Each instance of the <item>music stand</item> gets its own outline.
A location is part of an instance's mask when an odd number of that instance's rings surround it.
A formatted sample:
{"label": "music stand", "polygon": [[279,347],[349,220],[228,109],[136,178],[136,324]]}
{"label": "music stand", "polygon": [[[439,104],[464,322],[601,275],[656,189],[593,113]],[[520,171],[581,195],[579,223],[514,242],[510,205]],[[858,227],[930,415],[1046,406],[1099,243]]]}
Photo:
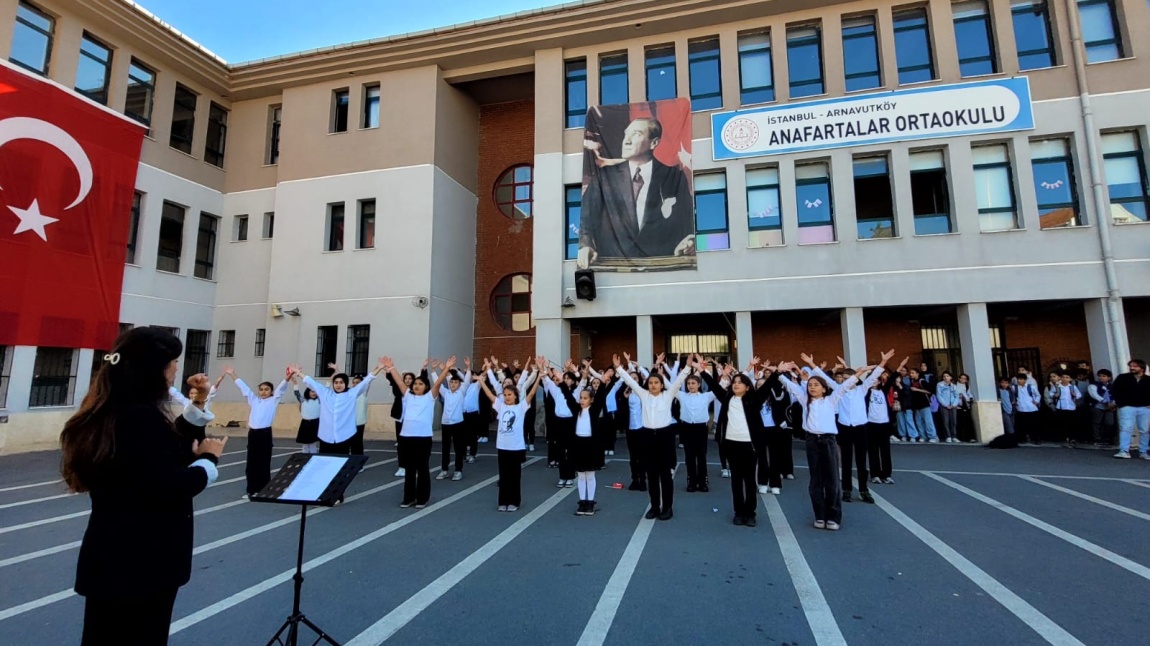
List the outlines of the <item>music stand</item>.
{"label": "music stand", "polygon": [[[340,645],[315,624],[304,616],[300,609],[302,583],[303,549],[308,505],[332,507],[341,502],[346,488],[360,471],[368,458],[363,456],[322,455],[297,453],[292,455],[264,489],[250,497],[251,502],[298,505],[301,509],[296,570],[294,577],[294,594],[292,612],[267,645],[298,646],[299,624],[304,624],[319,636],[312,646],[323,641],[333,646]],[[286,641],[282,639],[286,630]]]}

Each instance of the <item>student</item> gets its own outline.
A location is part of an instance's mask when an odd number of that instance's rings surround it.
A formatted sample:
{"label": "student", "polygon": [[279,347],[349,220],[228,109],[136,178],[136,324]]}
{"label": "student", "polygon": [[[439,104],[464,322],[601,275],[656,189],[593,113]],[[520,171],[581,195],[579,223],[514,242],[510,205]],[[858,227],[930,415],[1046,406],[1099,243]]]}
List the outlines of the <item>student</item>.
{"label": "student", "polygon": [[[433,424],[436,400],[439,396],[441,387],[449,372],[455,366],[456,358],[452,356],[437,376],[434,384],[430,384],[422,375],[415,378],[410,389],[406,385],[400,386],[404,402],[404,426],[399,438],[403,448],[405,475],[403,499],[399,507],[422,509],[427,505],[430,497],[431,485],[429,471],[429,463],[432,447]],[[381,367],[389,373],[398,381],[399,375],[390,357],[381,358]]]}
{"label": "student", "polygon": [[[519,394],[519,400],[526,401],[529,393],[538,391],[531,386],[538,380],[538,371],[535,358],[529,357],[526,364],[528,369],[519,372],[515,379],[508,378],[503,371],[493,369],[488,371],[487,377],[493,392],[502,392],[503,388],[513,387]],[[521,422],[524,429],[524,440],[528,451],[534,451],[536,414],[533,400]],[[489,365],[497,365],[493,359],[484,361]],[[517,359],[513,364],[514,368],[518,370],[520,365]],[[478,385],[473,382],[472,386],[478,391]],[[477,380],[481,379],[483,375],[479,374]]]}
{"label": "student", "polygon": [[999,377],[998,396],[1000,403],[1002,421],[1005,434],[1012,434],[1015,432],[1014,417],[1016,402],[1016,388],[1006,376]]}
{"label": "student", "polygon": [[[834,414],[840,400],[858,384],[859,376],[873,367],[863,367],[832,392],[823,377],[812,375],[805,389],[794,383],[786,373],[782,377],[793,398],[803,405],[803,427],[806,433],[807,455],[811,478],[809,490],[815,517],[814,527],[834,531],[840,530],[842,520],[841,483],[838,464],[839,458],[836,439],[837,431]],[[894,355],[894,349],[882,355],[883,361],[873,369],[883,370],[887,360]],[[794,372],[798,367],[792,362],[778,366],[780,371]]]}
{"label": "student", "polygon": [[304,373],[301,366],[292,366],[293,375],[298,375],[304,384],[317,394],[321,406],[318,436],[320,443],[319,454],[351,455],[351,443],[356,431],[355,417],[356,401],[360,391],[368,387],[383,368],[382,362],[357,385],[349,388],[350,378],[344,373],[337,373],[332,378],[330,387],[323,385]]}
{"label": "student", "polygon": [[[569,395],[568,406],[576,411],[574,433],[571,439],[572,465],[577,474],[579,495],[579,503],[575,515],[590,516],[595,514],[595,490],[597,486],[595,472],[604,466],[604,452],[602,448],[602,427],[610,425],[610,420],[601,417],[610,389],[607,385],[601,383],[597,390],[590,388],[580,388],[578,401]],[[587,381],[590,375],[590,362],[584,364],[583,382]],[[609,376],[613,376],[613,371],[608,370]]]}
{"label": "student", "polygon": [[[440,389],[439,399],[442,404],[441,427],[441,470],[436,479],[445,479],[449,478],[453,481],[462,481],[465,456],[469,442],[468,430],[464,421],[464,406],[466,395],[471,384],[471,365],[469,356],[464,358],[465,370],[461,373],[454,371],[444,371],[449,373],[447,390]],[[455,464],[454,475],[450,470],[450,461],[453,444],[455,451]]]}
{"label": "student", "polygon": [[958,391],[952,375],[949,371],[942,371],[942,382],[937,384],[935,395],[938,402],[940,415],[945,436],[944,443],[957,443],[957,411],[960,401]]}
{"label": "student", "polygon": [[584,384],[577,384],[577,377],[572,371],[575,365],[569,362],[561,376],[555,369],[550,376],[543,376],[543,386],[552,399],[554,411],[554,429],[548,428],[549,440],[554,432],[555,450],[559,471],[559,479],[556,486],[570,488],[575,486],[576,473],[571,462],[571,444],[575,429],[575,418],[570,402],[576,389],[582,389]]}
{"label": "student", "polygon": [[1027,373],[1019,372],[1015,378],[1014,407],[1014,422],[1016,430],[1022,436],[1019,441],[1024,440],[1036,445],[1041,445],[1039,418],[1040,414],[1039,410],[1042,400],[1037,387],[1029,377]]}
{"label": "student", "polygon": [[[625,404],[627,424],[625,437],[628,450],[631,480],[628,490],[647,492],[646,470],[642,458],[641,444],[643,423],[642,418],[642,400],[634,390],[625,385],[626,381],[620,378],[620,383],[624,384],[620,395]],[[630,372],[632,380],[637,381],[640,376],[638,372]]]}
{"label": "student", "polygon": [[908,373],[910,397],[910,408],[912,412],[914,427],[919,433],[919,442],[938,443],[938,436],[931,409],[931,402],[933,394],[933,388],[930,380],[925,378],[915,369],[910,369]]}
{"label": "student", "polygon": [[956,385],[959,401],[957,412],[957,434],[959,442],[977,443],[977,439],[973,419],[973,404],[976,398],[970,387],[968,374],[963,373],[958,376]]}
{"label": "student", "polygon": [[[397,462],[400,465],[394,475],[396,477],[405,477],[405,470],[402,465],[404,464],[400,451],[400,447],[399,436],[402,430],[402,404],[403,400],[402,393],[396,381],[389,373],[385,373],[388,381],[392,389],[393,399],[391,410],[391,416],[395,425],[396,439],[396,448]],[[416,376],[411,372],[402,374],[402,382],[407,388],[411,387]]]}
{"label": "student", "polygon": [[1095,447],[1100,448],[1108,446],[1115,426],[1114,416],[1115,406],[1111,394],[1111,385],[1112,373],[1106,369],[1100,369],[1096,374],[1097,380],[1089,385],[1087,392],[1090,403],[1091,422],[1092,434]]}
{"label": "student", "polygon": [[757,482],[761,485],[766,483],[769,492],[776,495],[781,494],[782,480],[794,480],[794,466],[792,450],[793,435],[787,423],[787,416],[791,401],[785,385],[781,383],[777,370],[767,365],[764,369],[764,378],[760,387],[766,389],[766,394],[761,412],[766,438],[766,456],[767,472],[765,480],[760,466]]}
{"label": "student", "polygon": [[[724,431],[722,440],[732,473],[731,482],[733,514],[733,525],[753,527],[757,526],[756,513],[757,506],[756,475],[757,447],[766,441],[761,410],[767,391],[763,388],[756,389],[751,376],[761,361],[755,356],[747,368],[747,372],[731,375],[729,389],[705,372],[700,373],[714,394],[723,404],[719,422]],[[697,361],[692,367],[701,371],[703,366]]]}
{"label": "student", "polygon": [[286,391],[288,382],[284,379],[277,387],[266,381],[258,385],[258,394],[253,392],[231,367],[225,367],[224,374],[232,378],[250,406],[250,412],[248,420],[248,438],[246,450],[246,497],[254,496],[267,485],[271,478],[271,461],[273,445],[272,434],[272,426],[280,400]]}
{"label": "student", "polygon": [[[356,431],[350,442],[350,447],[351,455],[360,456],[364,455],[364,438],[368,413],[368,405],[367,396],[370,386],[370,384],[361,389],[356,397],[355,416]],[[351,384],[353,388],[359,385],[363,380],[363,375],[356,375],[352,377]]]}
{"label": "student", "polygon": [[218,387],[226,375],[221,375],[214,385],[210,385],[207,375],[200,373],[189,377],[186,382],[190,388],[188,397],[184,397],[180,391],[173,386],[169,390],[170,397],[182,406],[181,414],[176,418],[175,423],[177,431],[189,444],[196,441],[202,442],[206,436],[206,426],[216,417],[210,410],[210,406],[218,391]]}
{"label": "student", "polygon": [[319,439],[318,432],[321,407],[318,394],[310,388],[305,388],[301,394],[297,382],[293,387],[294,393],[300,407],[301,420],[297,432],[295,441],[302,445],[301,451],[306,454],[317,454],[319,450]]}
{"label": "student", "polygon": [[925,441],[924,437],[920,435],[914,421],[913,398],[914,394],[911,389],[911,382],[908,370],[904,367],[897,371],[895,380],[896,422],[900,440],[910,442],[920,442]]}
{"label": "student", "polygon": [[[867,415],[868,454],[871,478],[871,483],[893,484],[890,444],[893,430],[891,404],[894,380],[888,371],[876,367],[875,372],[880,373],[877,381],[873,382],[871,388],[867,393],[866,407]],[[908,359],[904,359],[900,370]]]}
{"label": "student", "polygon": [[[691,371],[682,370],[671,387],[667,388],[661,375],[653,371],[647,379],[647,389],[643,389],[628,373],[622,371],[622,363],[618,355],[613,355],[614,364],[621,377],[641,401],[643,427],[638,438],[647,477],[651,506],[645,517],[649,519],[670,520],[673,516],[673,463],[676,458],[674,428],[674,420],[671,413],[671,406],[675,399],[675,395]],[[625,359],[630,363],[630,355],[624,354]]]}
{"label": "student", "polygon": [[[526,458],[526,447],[524,441],[523,425],[537,391],[540,381],[536,379],[526,397],[521,398],[518,389],[512,386],[503,386],[502,397],[497,397],[480,377],[479,385],[492,403],[497,416],[498,423],[496,437],[498,469],[498,495],[497,510],[501,512],[516,512],[521,505],[521,487],[522,465]],[[497,383],[490,363],[485,360],[483,367],[492,383]]]}
{"label": "student", "polygon": [[686,391],[676,391],[675,396],[680,405],[680,417],[679,432],[683,441],[687,475],[687,492],[709,492],[707,461],[708,422],[710,421],[710,409],[716,398],[715,392],[703,392],[700,373],[702,369],[702,358],[697,355],[690,355],[685,370],[695,369],[686,379]]}
{"label": "student", "polygon": [[1060,439],[1065,442],[1067,446],[1073,448],[1077,443],[1079,413],[1078,412],[1078,401],[1081,397],[1080,392],[1073,382],[1069,372],[1063,371],[1059,375],[1059,383],[1055,384],[1051,390],[1051,398],[1056,430]]}

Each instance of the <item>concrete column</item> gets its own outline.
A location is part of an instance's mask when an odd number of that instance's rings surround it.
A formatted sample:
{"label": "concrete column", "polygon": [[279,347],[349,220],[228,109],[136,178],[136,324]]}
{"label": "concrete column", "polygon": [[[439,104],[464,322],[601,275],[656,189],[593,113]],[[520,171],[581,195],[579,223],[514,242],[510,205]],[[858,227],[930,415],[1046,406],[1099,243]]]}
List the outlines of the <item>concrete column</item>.
{"label": "concrete column", "polygon": [[75,370],[76,376],[76,380],[73,395],[73,405],[78,407],[88,393],[91,384],[92,376],[92,367],[94,350],[88,349],[80,349],[76,354],[78,363]]}
{"label": "concrete column", "polygon": [[6,409],[11,412],[22,412],[28,409],[37,348],[33,346],[16,346],[13,351],[6,403]]}
{"label": "concrete column", "polygon": [[753,337],[752,313],[748,311],[736,312],[736,340],[737,346],[736,365],[741,366],[746,366],[755,355]]}
{"label": "concrete column", "polygon": [[636,354],[633,358],[639,365],[650,365],[654,359],[653,321],[651,315],[641,315],[636,317]]}
{"label": "concrete column", "polygon": [[646,80],[645,57],[645,46],[636,44],[632,44],[627,47],[628,63],[628,75],[629,103],[646,101]]}
{"label": "concrete column", "polygon": [[[1090,345],[1091,363],[1095,371],[1102,368],[1108,368],[1117,374],[1124,371],[1125,362],[1133,357],[1124,356],[1123,349],[1128,348],[1128,342],[1124,338],[1120,344],[1114,337],[1111,331],[1111,325],[1107,311],[1107,305],[1106,298],[1086,300],[1084,305],[1088,339]],[[1126,324],[1124,312],[1120,320],[1125,335]],[[1119,310],[1121,313],[1122,307],[1120,302]]]}
{"label": "concrete column", "polygon": [[19,0],[0,0],[0,56],[6,60],[10,58],[11,52],[11,44],[15,29],[15,18]]}
{"label": "concrete column", "polygon": [[571,329],[569,321],[562,319],[552,319],[542,320],[536,319],[536,354],[547,357],[551,362],[562,365],[570,353],[570,345]]}
{"label": "concrete column", "polygon": [[984,444],[1003,433],[1000,404],[997,400],[997,390],[991,346],[986,303],[972,303],[958,306],[957,313],[962,357],[964,369],[971,379],[970,385],[976,397],[972,413],[978,440]]}
{"label": "concrete column", "polygon": [[843,358],[849,363],[848,367],[854,367],[868,365],[865,335],[864,312],[862,307],[849,307],[840,310],[840,324],[843,342],[844,354]]}

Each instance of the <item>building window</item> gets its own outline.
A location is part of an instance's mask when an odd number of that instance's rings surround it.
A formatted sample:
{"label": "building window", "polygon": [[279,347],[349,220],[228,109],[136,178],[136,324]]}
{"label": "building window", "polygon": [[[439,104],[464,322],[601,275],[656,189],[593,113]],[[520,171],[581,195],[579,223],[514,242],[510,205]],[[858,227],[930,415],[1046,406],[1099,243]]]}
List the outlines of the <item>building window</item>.
{"label": "building window", "polygon": [[183,229],[186,210],[184,207],[165,201],[162,208],[157,260],[157,270],[174,273],[179,273],[182,248]]}
{"label": "building window", "polygon": [[197,95],[190,90],[177,83],[175,94],[170,136],[170,146],[187,154],[191,154],[195,123],[195,116],[197,101]]}
{"label": "building window", "polygon": [[924,151],[910,154],[910,178],[916,235],[944,234],[952,232],[951,213],[948,182],[944,156],[942,151]]}
{"label": "building window", "polygon": [[364,375],[368,372],[370,335],[370,325],[349,325],[347,338],[345,372],[351,375]]}
{"label": "building window", "polygon": [[671,353],[687,355],[688,354],[698,353],[713,357],[717,360],[724,360],[730,353],[730,340],[727,335],[715,334],[678,334],[668,337],[668,348]]}
{"label": "building window", "polygon": [[960,73],[963,78],[998,73],[991,21],[986,0],[968,0],[961,2],[957,2],[952,5],[955,33],[958,50]]}
{"label": "building window", "polygon": [[133,58],[130,63],[125,105],[125,114],[146,126],[150,126],[154,98],[156,73]]}
{"label": "building window", "polygon": [[799,244],[812,244],[832,242],[836,240],[834,228],[832,195],[828,164],[824,162],[797,164],[795,168],[796,200],[798,212]]}
{"label": "building window", "polygon": [[529,165],[518,165],[509,169],[502,174],[495,187],[494,198],[499,209],[505,216],[517,220],[525,220],[530,218],[532,213],[533,191],[533,168]]}
{"label": "building window", "polygon": [[896,237],[892,184],[890,179],[888,159],[884,156],[855,158],[853,162],[853,176],[857,232],[859,240]]}
{"label": "building window", "polygon": [[1150,202],[1148,196],[1146,168],[1138,133],[1133,131],[1102,134],[1105,175],[1107,180],[1111,213],[1114,222],[1120,224],[1147,221]]}
{"label": "building window", "polygon": [[67,348],[37,347],[29,403],[29,407],[46,407],[71,406],[73,403],[76,378],[78,350]]}
{"label": "building window", "polygon": [[972,147],[973,168],[980,227],[982,232],[1009,230],[1018,228],[1013,176],[1007,146],[1000,144]]}
{"label": "building window", "polygon": [[263,214],[262,231],[262,239],[272,239],[274,232],[275,212],[268,212]]}
{"label": "building window", "polygon": [[648,49],[645,53],[646,69],[646,86],[647,100],[652,101],[675,98],[677,94],[675,59],[675,50],[673,45],[666,45]]}
{"label": "building window", "polygon": [[492,292],[490,302],[490,308],[494,319],[498,325],[504,329],[517,332],[524,332],[534,328],[534,320],[532,314],[532,282],[530,274],[522,273],[506,276],[500,281]]}
{"label": "building window", "polygon": [[1049,139],[1032,141],[1030,145],[1033,177],[1039,212],[1040,225],[1042,229],[1082,225],[1080,215],[1073,162],[1071,157],[1069,140],[1065,138]]}
{"label": "building window", "polygon": [[578,245],[580,234],[582,189],[581,185],[565,186],[565,227],[566,231],[565,238],[565,260],[575,260],[578,255]]}
{"label": "building window", "polygon": [[1055,66],[1056,61],[1046,0],[1012,0],[1012,19],[1020,67],[1022,71]]}
{"label": "building window", "polygon": [[142,205],[143,193],[136,191],[133,196],[130,216],[130,220],[126,253],[126,264],[136,264],[137,258],[137,246]]}
{"label": "building window", "polygon": [[877,88],[882,86],[876,25],[874,16],[867,15],[844,19],[842,27],[846,89],[849,92]]}
{"label": "building window", "polygon": [[373,85],[365,86],[364,91],[364,100],[362,126],[364,128],[377,128],[380,124],[380,85]]}
{"label": "building window", "polygon": [[349,90],[345,88],[333,91],[332,101],[330,132],[335,133],[347,132],[348,126],[349,96]]}
{"label": "building window", "polygon": [[201,212],[199,222],[194,273],[195,277],[212,281],[214,277],[214,263],[216,251],[217,235],[219,217]]}
{"label": "building window", "polygon": [[266,329],[260,328],[255,330],[254,357],[263,357],[265,352],[266,333]]}
{"label": "building window", "polygon": [[757,32],[738,35],[738,42],[740,85],[740,104],[745,105],[775,101],[770,37],[769,32]]}
{"label": "building window", "polygon": [[565,94],[566,128],[579,128],[584,127],[588,105],[587,92],[587,68],[586,59],[565,61]]}
{"label": "building window", "polygon": [[344,203],[332,203],[327,206],[327,218],[325,236],[326,243],[325,250],[329,252],[342,251],[344,246],[344,223],[345,207]]}
{"label": "building window", "polygon": [[358,205],[357,249],[370,249],[374,248],[376,216],[376,202],[373,198],[369,200],[359,200]]}
{"label": "building window", "polygon": [[705,40],[688,42],[688,57],[692,111],[717,109],[722,107],[720,52],[720,46],[718,37]]}
{"label": "building window", "polygon": [[15,27],[11,44],[10,61],[38,74],[44,75],[48,73],[54,30],[54,19],[29,3],[21,1],[17,6]]}
{"label": "building window", "polygon": [[187,379],[193,375],[207,372],[210,347],[210,331],[189,329],[186,335],[183,376],[179,383],[186,383]]}
{"label": "building window", "polygon": [[207,132],[207,139],[205,149],[205,161],[219,167],[223,167],[226,145],[228,112],[222,107],[212,102],[209,109],[209,120]]}
{"label": "building window", "polygon": [[629,102],[628,57],[626,53],[601,56],[600,61],[600,105],[608,105],[625,104]]}
{"label": "building window", "polygon": [[894,12],[894,25],[896,56],[900,84],[908,84],[929,81],[935,79],[927,13],[924,8],[908,9]]}
{"label": "building window", "polygon": [[265,160],[267,165],[274,165],[278,164],[282,113],[282,107],[278,105],[269,107],[268,137],[267,152]]}
{"label": "building window", "polygon": [[238,215],[233,217],[233,241],[248,241],[249,215]]}
{"label": "building window", "polygon": [[235,330],[222,330],[219,334],[217,345],[217,358],[230,358],[234,357],[235,349]]}
{"label": "building window", "polygon": [[726,250],[730,249],[726,181],[724,172],[709,172],[694,175],[696,223],[696,235],[695,244],[698,251]]}
{"label": "building window", "polygon": [[821,54],[821,27],[814,25],[793,27],[787,29],[787,49],[790,92],[791,99],[822,94],[824,93],[823,67]]}
{"label": "building window", "polygon": [[330,374],[329,364],[335,363],[336,357],[338,326],[318,326],[317,331],[316,359],[314,375],[321,376]]}
{"label": "building window", "polygon": [[8,388],[10,380],[12,357],[14,347],[0,345],[0,409],[5,408]]}
{"label": "building window", "polygon": [[107,105],[112,53],[111,49],[86,32],[82,35],[76,78],[76,91],[101,104]]}
{"label": "building window", "polygon": [[783,243],[779,179],[779,170],[775,167],[746,170],[746,178],[748,213],[749,247],[781,246]]}
{"label": "building window", "polygon": [[1087,62],[1094,63],[1118,59],[1123,57],[1122,44],[1114,0],[1077,0],[1078,8]]}

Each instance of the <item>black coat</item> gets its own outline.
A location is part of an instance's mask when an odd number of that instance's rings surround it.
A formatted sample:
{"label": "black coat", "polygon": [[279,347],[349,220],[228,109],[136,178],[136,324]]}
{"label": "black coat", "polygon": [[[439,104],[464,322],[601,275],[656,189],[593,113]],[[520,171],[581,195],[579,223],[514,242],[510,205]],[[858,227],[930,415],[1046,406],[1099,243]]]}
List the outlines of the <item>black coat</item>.
{"label": "black coat", "polygon": [[201,468],[188,466],[195,459],[190,447],[161,411],[153,407],[135,406],[117,415],[114,456],[88,479],[92,510],[79,553],[75,590],[79,595],[121,598],[142,598],[161,593],[168,593],[188,582],[191,570],[193,539],[193,498],[207,486],[207,472]]}
{"label": "black coat", "polygon": [[[742,398],[742,408],[744,417],[751,436],[752,443],[757,451],[766,441],[766,432],[761,418],[760,411],[770,391],[769,385],[765,384],[760,388],[752,388]],[[723,404],[718,420],[719,429],[723,436],[719,441],[724,440],[728,424],[729,404],[732,397],[730,390],[721,386],[710,373],[703,371],[701,376],[717,399]]]}
{"label": "black coat", "polygon": [[[583,199],[583,227],[579,245],[594,248],[600,257],[642,258],[672,256],[675,248],[686,236],[695,233],[694,204],[686,174],[680,166],[669,167],[654,159],[647,189],[643,228],[639,229],[629,163],[600,168],[596,177],[591,179]],[[663,213],[664,204],[669,212],[666,217]]]}

